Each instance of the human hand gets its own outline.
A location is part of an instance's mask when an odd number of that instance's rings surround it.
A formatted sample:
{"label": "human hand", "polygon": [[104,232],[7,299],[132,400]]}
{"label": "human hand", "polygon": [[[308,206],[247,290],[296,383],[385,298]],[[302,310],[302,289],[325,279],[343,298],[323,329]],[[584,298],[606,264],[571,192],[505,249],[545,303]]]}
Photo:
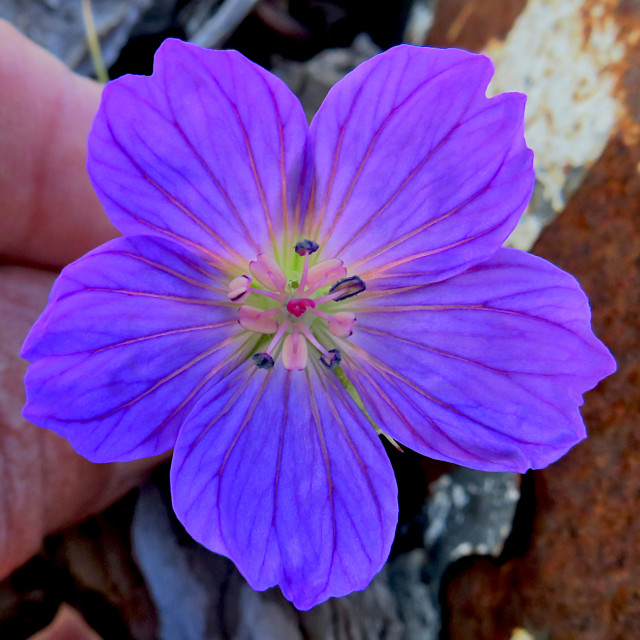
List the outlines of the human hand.
{"label": "human hand", "polygon": [[18,355],[21,343],[44,306],[57,269],[117,235],[93,191],[85,168],[86,138],[100,99],[101,85],[77,76],[51,55],[30,42],[6,22],[0,21],[0,238],[0,436],[0,490],[2,497],[0,524],[0,578],[6,576],[36,553],[44,537],[104,509],[142,480],[159,459],[148,459],[130,463],[92,464],[75,453],[67,442],[52,432],[33,426],[21,417],[24,395],[22,379],[27,365]]}

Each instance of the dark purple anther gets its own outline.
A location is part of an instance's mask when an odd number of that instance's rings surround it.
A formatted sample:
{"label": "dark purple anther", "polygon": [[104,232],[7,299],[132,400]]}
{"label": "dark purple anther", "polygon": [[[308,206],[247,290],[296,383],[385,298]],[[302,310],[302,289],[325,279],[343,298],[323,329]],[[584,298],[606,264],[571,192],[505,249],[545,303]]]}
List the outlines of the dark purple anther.
{"label": "dark purple anther", "polygon": [[330,349],[327,353],[320,356],[320,360],[324,366],[330,369],[334,369],[340,365],[341,361],[341,354],[339,349]]}
{"label": "dark purple anther", "polygon": [[272,356],[265,352],[261,352],[252,355],[252,359],[255,364],[258,368],[265,369],[272,369],[274,366],[274,360]]}
{"label": "dark purple anther", "polygon": [[363,280],[357,276],[352,276],[340,280],[332,286],[329,293],[332,294],[338,292],[341,294],[337,297],[332,298],[335,301],[340,301],[354,296],[366,290],[366,286]]}
{"label": "dark purple anther", "polygon": [[294,249],[297,254],[301,256],[314,253],[319,249],[319,244],[316,242],[308,239],[304,239],[296,243]]}

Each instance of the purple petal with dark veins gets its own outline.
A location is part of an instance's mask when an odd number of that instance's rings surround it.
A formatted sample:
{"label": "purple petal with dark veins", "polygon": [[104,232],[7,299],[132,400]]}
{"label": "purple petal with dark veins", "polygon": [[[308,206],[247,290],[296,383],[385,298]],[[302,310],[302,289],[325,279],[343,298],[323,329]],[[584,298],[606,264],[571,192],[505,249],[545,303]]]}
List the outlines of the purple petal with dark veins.
{"label": "purple petal with dark veins", "polygon": [[447,281],[427,286],[409,286],[394,294],[368,289],[367,298],[350,306],[358,321],[353,337],[343,347],[343,366],[379,426],[394,438],[425,455],[479,469],[523,471],[551,464],[586,435],[579,409],[583,394],[615,370],[615,362],[606,348],[592,333],[588,301],[574,278],[544,260],[516,250],[502,249],[491,259]]}
{"label": "purple petal with dark veins", "polygon": [[216,256],[217,262],[228,271],[235,272],[241,261],[254,258],[294,225],[298,207],[305,211],[310,183],[308,129],[301,105],[286,86],[277,78],[234,51],[211,51],[169,38],[158,48],[152,77],[127,75],[107,84],[89,140],[88,169],[97,192],[112,222],[125,234],[153,234],[184,242],[193,249]]}
{"label": "purple petal with dark veins", "polygon": [[489,58],[454,49],[440,50],[401,45],[365,62],[334,86],[310,126],[315,146],[315,208],[317,236],[326,257],[336,256],[363,279],[384,278],[389,287],[401,286],[409,275],[413,282],[427,283],[442,280],[490,257],[502,244],[516,224],[529,199],[533,184],[532,154],[523,140],[524,95],[507,93],[487,100],[484,93],[493,71]]}
{"label": "purple petal with dark veins", "polygon": [[24,416],[36,424],[53,430],[69,440],[73,447],[86,458],[98,462],[129,460],[159,454],[173,447],[180,425],[200,394],[234,368],[238,350],[246,360],[250,347],[245,345],[246,334],[237,323],[237,310],[227,301],[219,272],[180,245],[150,236],[114,239],[66,268],[56,282],[48,306],[25,340],[22,356],[31,362],[25,380],[27,399]]}
{"label": "purple petal with dark veins", "polygon": [[181,431],[175,449],[171,475],[174,510],[192,536],[212,550],[230,557],[254,589],[261,590],[279,584],[284,596],[304,611],[332,596],[340,596],[366,587],[385,562],[393,539],[397,517],[396,486],[392,469],[380,440],[334,376],[314,362],[303,372],[288,372],[281,365],[266,373],[249,363],[225,379],[196,406]]}

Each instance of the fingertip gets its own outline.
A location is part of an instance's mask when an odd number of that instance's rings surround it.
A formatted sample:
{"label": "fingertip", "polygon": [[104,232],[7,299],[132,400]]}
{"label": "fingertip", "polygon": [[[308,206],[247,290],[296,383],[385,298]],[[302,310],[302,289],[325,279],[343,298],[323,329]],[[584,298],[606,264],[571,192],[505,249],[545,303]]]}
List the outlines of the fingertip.
{"label": "fingertip", "polygon": [[32,42],[6,21],[0,20],[0,111],[0,129],[4,132],[0,144],[0,195],[3,205],[0,215],[0,256],[7,261],[60,267],[117,234],[104,213],[89,181],[85,166],[87,134],[98,107],[102,88],[98,83],[76,75],[50,53]]}

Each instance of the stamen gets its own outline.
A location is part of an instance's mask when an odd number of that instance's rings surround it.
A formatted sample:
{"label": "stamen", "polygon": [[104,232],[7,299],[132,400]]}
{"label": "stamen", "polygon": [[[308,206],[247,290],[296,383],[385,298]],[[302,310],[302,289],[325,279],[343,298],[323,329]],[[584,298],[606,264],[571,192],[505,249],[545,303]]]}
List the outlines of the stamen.
{"label": "stamen", "polygon": [[282,302],[284,293],[276,293],[268,290],[253,288],[249,292],[250,294],[253,293],[265,296],[278,301],[278,302]]}
{"label": "stamen", "polygon": [[308,275],[306,282],[308,289],[305,293],[309,294],[332,281],[338,280],[345,277],[347,273],[342,261],[336,258],[332,258],[319,262],[308,270]]}
{"label": "stamen", "polygon": [[252,354],[252,359],[255,364],[258,368],[265,369],[272,369],[274,366],[274,360],[272,356],[264,352]]}
{"label": "stamen", "polygon": [[279,264],[274,259],[260,253],[255,260],[249,263],[249,268],[254,277],[258,280],[265,286],[273,291],[284,292],[287,282],[287,278]]}
{"label": "stamen", "polygon": [[307,283],[307,278],[309,270],[309,255],[318,251],[320,245],[316,242],[311,240],[306,239],[296,243],[294,249],[297,254],[305,258],[302,275],[297,290],[299,291],[303,291]]}
{"label": "stamen", "polygon": [[355,313],[347,312],[338,312],[331,315],[315,308],[313,309],[308,309],[309,313],[327,320],[329,331],[334,335],[338,337],[347,338],[351,336],[353,332],[353,327],[356,321]]}
{"label": "stamen", "polygon": [[285,321],[281,324],[279,328],[266,351],[268,354],[273,350],[280,340],[289,327],[290,323]]}
{"label": "stamen", "polygon": [[285,368],[290,371],[295,370],[301,371],[307,366],[308,358],[308,351],[306,341],[294,327],[293,332],[286,337],[283,343],[282,352],[282,361]]}
{"label": "stamen", "polygon": [[288,312],[295,316],[295,317],[299,317],[305,312],[307,308],[314,308],[316,305],[313,299],[306,298],[291,298],[287,303],[286,307]]}
{"label": "stamen", "polygon": [[313,346],[321,353],[327,353],[326,349],[323,347],[311,332],[308,327],[305,323],[300,323],[298,326],[300,331]]}
{"label": "stamen", "polygon": [[273,350],[289,327],[289,322],[283,322],[272,340],[266,352],[260,352],[252,355],[252,359],[258,368],[271,369],[274,365],[274,360],[270,353]]}
{"label": "stamen", "polygon": [[328,327],[330,332],[337,337],[346,338],[350,337],[353,333],[353,327],[356,321],[355,313],[347,312],[337,312],[331,316],[328,322]]}
{"label": "stamen", "polygon": [[324,353],[320,356],[320,360],[323,365],[329,369],[332,370],[336,368],[340,365],[341,361],[341,354],[339,349],[332,349],[327,352],[328,353]]}
{"label": "stamen", "polygon": [[319,248],[319,244],[313,240],[305,239],[296,243],[294,249],[297,254],[301,256],[308,255],[316,252]]}
{"label": "stamen", "polygon": [[306,253],[304,257],[304,262],[303,271],[300,280],[300,282],[296,290],[298,292],[302,292],[304,289],[307,283],[309,268],[309,253]]}
{"label": "stamen", "polygon": [[311,309],[310,307],[309,312],[310,313],[314,315],[325,319],[328,321],[334,316],[332,316],[316,308]]}
{"label": "stamen", "polygon": [[340,294],[333,298],[334,301],[341,301],[354,296],[366,290],[366,286],[363,280],[357,276],[352,276],[343,279],[334,284],[330,289],[330,294]]}
{"label": "stamen", "polygon": [[252,283],[252,278],[247,274],[232,279],[229,284],[227,297],[233,302],[243,302],[251,293],[249,289]]}
{"label": "stamen", "polygon": [[249,331],[264,334],[271,334],[276,332],[278,328],[278,322],[275,316],[280,310],[276,309],[265,310],[248,305],[244,305],[239,308],[238,315],[239,313],[238,321],[243,328]]}

